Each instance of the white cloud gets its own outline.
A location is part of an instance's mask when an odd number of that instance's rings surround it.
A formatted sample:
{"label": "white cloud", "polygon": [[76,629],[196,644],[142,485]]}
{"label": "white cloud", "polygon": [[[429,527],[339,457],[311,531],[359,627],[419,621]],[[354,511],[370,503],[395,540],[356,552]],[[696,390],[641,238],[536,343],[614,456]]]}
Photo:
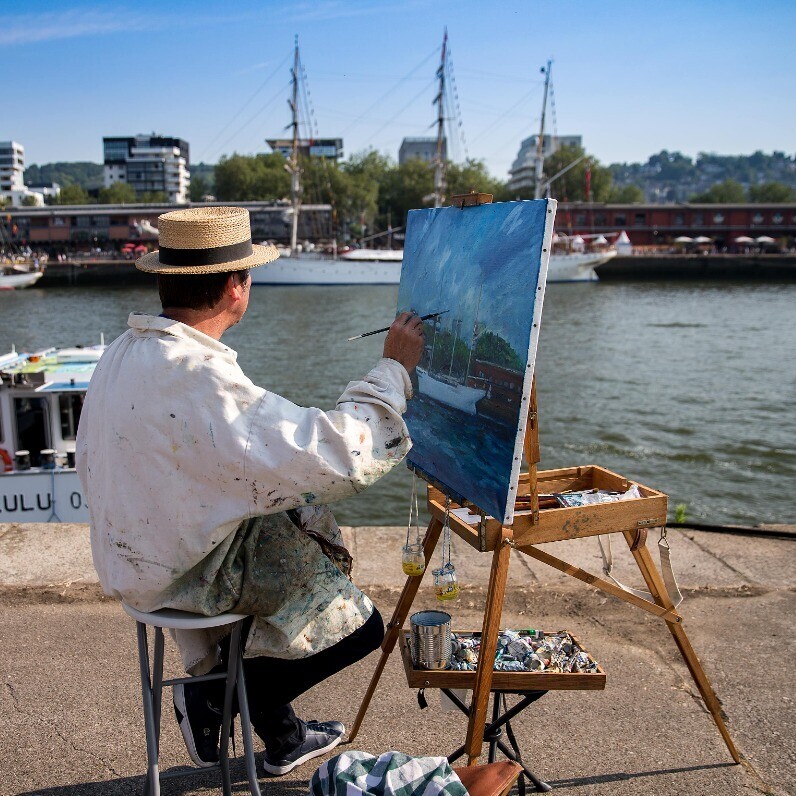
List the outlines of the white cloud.
{"label": "white cloud", "polygon": [[152,20],[143,15],[123,10],[112,11],[98,8],[88,8],[63,11],[0,17],[0,45],[17,45],[84,36],[93,36],[125,31],[135,31],[152,27]]}

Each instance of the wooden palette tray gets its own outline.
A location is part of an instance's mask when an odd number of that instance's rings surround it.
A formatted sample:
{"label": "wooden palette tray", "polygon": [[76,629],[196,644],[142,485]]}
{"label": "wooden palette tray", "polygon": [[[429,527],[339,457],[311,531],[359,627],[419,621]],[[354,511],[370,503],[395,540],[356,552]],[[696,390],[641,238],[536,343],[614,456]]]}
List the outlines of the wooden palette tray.
{"label": "wooden palette tray", "polygon": [[[606,673],[597,662],[597,671],[588,673],[514,672],[494,670],[491,691],[565,690],[604,690],[606,683]],[[409,688],[445,688],[472,689],[475,684],[477,671],[443,670],[433,670],[417,669],[412,662],[409,641],[410,632],[405,630],[399,634],[399,643]],[[594,659],[577,638],[570,633],[574,643],[594,662]],[[480,631],[467,635],[480,636]]]}
{"label": "wooden palette tray", "polygon": [[[625,492],[635,483],[642,497],[622,501],[577,507],[559,507],[540,510],[536,513],[518,507],[512,524],[513,540],[518,547],[528,545],[623,531],[632,531],[665,525],[667,514],[667,496],[663,493],[596,465],[586,465],[577,467],[538,471],[536,481],[538,494],[544,494],[597,489]],[[451,515],[450,524],[454,532],[477,549],[492,550],[501,537],[502,527],[499,520],[488,517],[479,535],[479,516],[475,513],[469,523]],[[428,508],[431,514],[441,520],[445,517],[445,495],[433,486],[428,487]],[[520,473],[517,493],[521,496],[531,493],[530,473]]]}

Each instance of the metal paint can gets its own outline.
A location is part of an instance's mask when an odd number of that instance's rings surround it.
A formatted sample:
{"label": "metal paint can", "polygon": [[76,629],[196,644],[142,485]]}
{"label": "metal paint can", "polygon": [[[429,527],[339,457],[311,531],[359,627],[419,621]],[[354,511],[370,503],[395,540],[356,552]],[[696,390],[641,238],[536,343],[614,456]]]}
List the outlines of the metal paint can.
{"label": "metal paint can", "polygon": [[449,668],[451,656],[451,616],[446,612],[429,610],[413,614],[410,619],[410,650],[413,663],[416,668],[433,670]]}

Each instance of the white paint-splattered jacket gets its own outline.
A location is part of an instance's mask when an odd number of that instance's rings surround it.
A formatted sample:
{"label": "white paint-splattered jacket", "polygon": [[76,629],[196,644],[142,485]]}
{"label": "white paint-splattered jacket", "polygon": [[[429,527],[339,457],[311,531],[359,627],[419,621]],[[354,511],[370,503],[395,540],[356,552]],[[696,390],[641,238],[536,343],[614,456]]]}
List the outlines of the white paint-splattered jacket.
{"label": "white paint-splattered jacket", "polygon": [[[105,591],[144,611],[170,607],[207,614],[236,610],[257,615],[246,652],[287,658],[306,657],[330,646],[363,624],[372,611],[371,602],[328,561],[317,546],[284,513],[298,508],[301,524],[311,524],[333,537],[339,532],[330,511],[317,505],[349,497],[376,481],[404,457],[411,444],[402,416],[412,387],[403,365],[384,358],[361,380],[349,383],[332,412],[300,407],[251,383],[237,364],[235,351],[199,331],[169,319],[133,313],[127,330],[108,347],[94,371],[82,412],[77,439],[77,466],[90,510],[93,560]],[[207,668],[211,637],[178,637],[186,668],[196,673]]]}

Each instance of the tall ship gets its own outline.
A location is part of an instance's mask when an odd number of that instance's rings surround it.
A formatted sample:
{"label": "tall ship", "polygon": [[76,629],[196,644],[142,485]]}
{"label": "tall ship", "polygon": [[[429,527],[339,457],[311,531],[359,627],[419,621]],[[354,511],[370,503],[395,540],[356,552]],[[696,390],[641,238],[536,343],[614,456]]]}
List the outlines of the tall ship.
{"label": "tall ship", "polygon": [[[273,285],[398,285],[400,280],[403,251],[399,249],[354,249],[330,256],[302,251],[297,240],[298,221],[301,210],[301,170],[299,165],[300,85],[302,70],[298,41],[296,37],[291,78],[292,145],[286,167],[291,176],[290,245],[277,261],[252,269],[252,284]],[[595,281],[599,278],[594,268],[616,256],[616,252],[602,236],[578,236],[572,239],[565,235],[558,235],[548,265],[548,282],[572,282]],[[434,103],[437,107],[436,127],[437,141],[434,160],[434,191],[427,199],[433,199],[433,207],[443,207],[446,196],[444,129],[447,64],[447,29],[443,39],[440,64],[437,70],[438,90]],[[543,147],[546,111],[552,64],[547,63],[539,142],[535,159],[535,198],[543,198],[550,185],[560,174],[545,181]],[[588,251],[584,238],[593,237],[592,251]]]}

